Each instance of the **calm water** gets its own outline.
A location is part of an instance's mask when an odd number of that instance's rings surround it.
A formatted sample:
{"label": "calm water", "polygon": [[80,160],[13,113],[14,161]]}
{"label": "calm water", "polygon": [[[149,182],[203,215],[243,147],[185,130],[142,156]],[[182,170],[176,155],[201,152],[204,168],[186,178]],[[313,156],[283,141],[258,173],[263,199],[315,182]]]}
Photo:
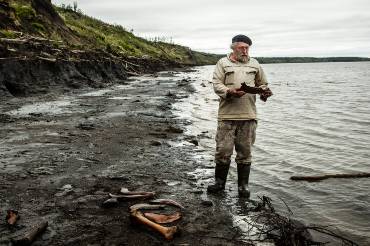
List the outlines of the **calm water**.
{"label": "calm water", "polygon": [[[263,65],[269,80],[274,96],[266,103],[259,101],[257,106],[259,119],[250,181],[254,199],[259,195],[266,195],[272,198],[280,211],[284,210],[280,197],[288,204],[296,217],[308,224],[328,225],[361,245],[370,245],[370,199],[369,195],[370,179],[329,179],[318,183],[296,182],[288,180],[293,175],[314,175],[332,173],[370,172],[370,62],[360,63],[320,63],[298,64],[267,64]],[[199,161],[208,163],[212,167],[218,101],[210,83],[213,66],[198,67],[196,72],[185,74],[195,80],[194,85],[197,91],[190,97],[175,105],[178,114],[194,122],[186,133],[200,136],[200,147],[204,151],[199,153]],[[236,172],[234,164],[227,185],[228,194],[224,202],[231,207],[236,219],[243,216],[236,202],[237,196],[235,181]],[[209,168],[199,168],[193,172],[199,175],[199,183],[204,185],[213,180],[213,170]]]}

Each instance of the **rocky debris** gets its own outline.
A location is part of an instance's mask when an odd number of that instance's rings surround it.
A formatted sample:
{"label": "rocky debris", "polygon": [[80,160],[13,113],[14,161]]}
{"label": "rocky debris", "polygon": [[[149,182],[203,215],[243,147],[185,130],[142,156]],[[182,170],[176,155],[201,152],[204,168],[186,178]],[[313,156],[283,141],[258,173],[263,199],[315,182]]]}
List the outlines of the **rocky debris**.
{"label": "rocky debris", "polygon": [[50,167],[42,166],[40,167],[34,168],[33,170],[29,171],[30,174],[35,175],[53,175],[54,173],[54,169]]}
{"label": "rocky debris", "polygon": [[8,114],[4,114],[0,113],[0,123],[10,123],[15,121],[16,120],[9,115]]}
{"label": "rocky debris", "polygon": [[17,246],[20,245],[31,245],[38,236],[45,231],[48,225],[48,223],[47,221],[43,221],[35,224],[26,231],[23,235],[13,238],[12,241],[13,245]]}
{"label": "rocky debris", "polygon": [[159,141],[155,140],[154,140],[150,142],[150,145],[155,146],[159,146],[163,144]]}
{"label": "rocky debris", "polygon": [[7,211],[7,214],[5,219],[8,225],[12,226],[15,225],[15,224],[20,217],[18,211],[11,209]]}
{"label": "rocky debris", "polygon": [[199,144],[199,140],[194,136],[189,136],[188,138],[187,136],[187,141],[195,145],[196,146],[200,145]]}
{"label": "rocky debris", "polygon": [[176,95],[170,91],[168,91],[165,96],[172,97],[176,97]]}
{"label": "rocky debris", "polygon": [[77,127],[78,128],[82,129],[83,130],[92,130],[96,128],[96,127],[95,123],[91,122],[81,122],[83,123],[79,123]]}
{"label": "rocky debris", "polygon": [[72,192],[73,192],[73,187],[71,186],[73,185],[67,184],[60,188],[61,191],[55,194],[56,197],[61,197],[66,195]]}
{"label": "rocky debris", "polygon": [[150,132],[149,135],[155,136],[155,137],[164,139],[168,138],[168,135],[166,133],[154,132]]}
{"label": "rocky debris", "polygon": [[173,125],[169,126],[166,130],[166,132],[171,133],[177,133],[179,134],[184,132],[184,130],[178,127],[172,126]]}
{"label": "rocky debris", "polygon": [[207,207],[209,207],[213,206],[213,202],[211,200],[205,199],[201,199],[201,204]]}
{"label": "rocky debris", "polygon": [[177,86],[184,86],[189,85],[189,84],[191,80],[187,78],[186,78],[182,79],[182,80],[177,82],[177,84],[176,82]]}

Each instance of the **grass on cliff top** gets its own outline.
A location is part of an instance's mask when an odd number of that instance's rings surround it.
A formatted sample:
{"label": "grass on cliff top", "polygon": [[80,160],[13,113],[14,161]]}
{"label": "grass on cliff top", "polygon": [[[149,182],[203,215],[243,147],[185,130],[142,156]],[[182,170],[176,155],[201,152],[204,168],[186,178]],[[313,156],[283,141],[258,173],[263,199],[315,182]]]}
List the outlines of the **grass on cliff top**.
{"label": "grass on cliff top", "polygon": [[67,26],[78,36],[79,36],[82,43],[90,48],[98,48],[110,51],[126,56],[144,57],[160,59],[166,59],[185,64],[196,64],[200,65],[207,64],[214,64],[220,56],[193,51],[186,47],[178,45],[162,42],[153,42],[136,36],[132,33],[128,31],[123,27],[119,25],[114,25],[105,23],[97,19],[87,16],[83,14],[66,8],[56,7],[57,10],[64,20]]}
{"label": "grass on cliff top", "polygon": [[35,36],[39,36],[50,39],[61,41],[72,49],[101,49],[122,56],[126,56],[142,57],[166,60],[184,64],[195,65],[215,64],[221,56],[193,51],[189,48],[171,43],[150,41],[135,35],[119,25],[108,24],[95,18],[84,15],[80,10],[73,10],[70,6],[59,7],[53,6],[65,23],[56,25],[48,16],[44,16],[36,11],[29,0],[10,0],[9,5],[12,10],[8,14],[12,19],[12,25],[3,26],[0,30],[0,37],[15,38],[26,33]]}

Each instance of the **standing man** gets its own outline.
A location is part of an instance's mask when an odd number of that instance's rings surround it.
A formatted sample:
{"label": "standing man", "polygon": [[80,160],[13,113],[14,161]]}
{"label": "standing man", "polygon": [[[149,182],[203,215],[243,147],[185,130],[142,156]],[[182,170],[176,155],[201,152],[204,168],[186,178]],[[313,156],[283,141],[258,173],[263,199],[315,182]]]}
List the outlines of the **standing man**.
{"label": "standing man", "polygon": [[232,52],[226,57],[222,58],[217,62],[213,76],[213,85],[215,93],[220,97],[218,116],[218,124],[216,137],[215,170],[215,184],[208,186],[207,191],[211,193],[216,193],[224,190],[233,151],[235,145],[238,177],[238,190],[239,196],[249,198],[250,194],[248,187],[249,177],[252,158],[251,149],[256,137],[257,118],[255,100],[256,102],[256,95],[247,93],[239,89],[244,81],[250,87],[260,87],[264,90],[260,95],[264,101],[272,94],[267,85],[267,81],[261,65],[253,58],[249,57],[249,49],[252,44],[251,39],[244,35],[238,35],[233,37],[231,46]]}

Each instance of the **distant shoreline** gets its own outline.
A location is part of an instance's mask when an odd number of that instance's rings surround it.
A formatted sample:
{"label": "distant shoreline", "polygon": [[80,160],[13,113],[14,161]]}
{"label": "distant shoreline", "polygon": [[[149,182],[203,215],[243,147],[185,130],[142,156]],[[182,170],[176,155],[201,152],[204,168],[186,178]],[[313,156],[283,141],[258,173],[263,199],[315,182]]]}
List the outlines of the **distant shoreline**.
{"label": "distant shoreline", "polygon": [[[257,59],[261,64],[282,63],[310,63],[329,62],[359,62],[370,61],[370,57],[257,57],[253,56],[253,58]],[[216,55],[219,59],[226,56],[226,54],[222,55],[218,54]]]}
{"label": "distant shoreline", "polygon": [[370,58],[358,57],[325,57],[321,58],[311,57],[254,57],[261,63],[265,63],[263,64],[272,63],[308,63],[329,62],[355,62],[370,61]]}

